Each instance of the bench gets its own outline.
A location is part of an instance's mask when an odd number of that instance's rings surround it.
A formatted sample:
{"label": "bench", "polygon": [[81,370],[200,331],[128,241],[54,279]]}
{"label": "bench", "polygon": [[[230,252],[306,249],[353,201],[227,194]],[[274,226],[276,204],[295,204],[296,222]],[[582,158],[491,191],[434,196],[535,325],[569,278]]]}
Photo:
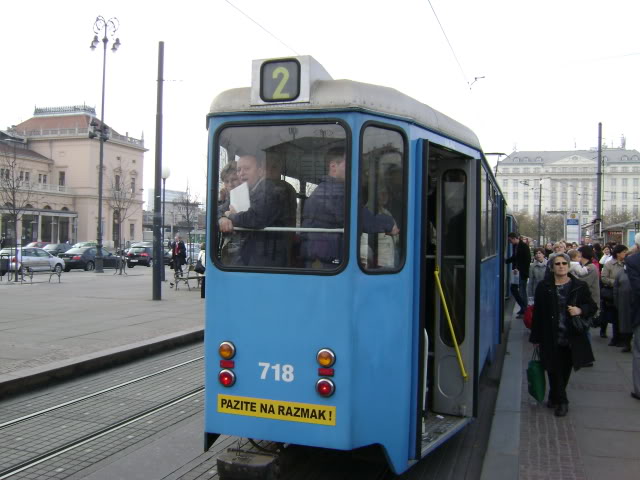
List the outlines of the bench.
{"label": "bench", "polygon": [[186,269],[181,272],[177,269],[174,273],[175,290],[178,291],[180,282],[186,285],[190,292],[190,281],[196,281],[197,287],[199,287],[201,282],[202,276],[196,273],[194,264],[188,264],[190,265],[185,265]]}
{"label": "bench", "polygon": [[31,284],[33,284],[33,276],[41,274],[49,274],[49,284],[52,277],[57,275],[59,283],[61,283],[61,278],[62,270],[51,270],[35,271],[29,267],[25,267],[20,271],[21,277],[21,282],[25,282],[25,277],[29,278]]}

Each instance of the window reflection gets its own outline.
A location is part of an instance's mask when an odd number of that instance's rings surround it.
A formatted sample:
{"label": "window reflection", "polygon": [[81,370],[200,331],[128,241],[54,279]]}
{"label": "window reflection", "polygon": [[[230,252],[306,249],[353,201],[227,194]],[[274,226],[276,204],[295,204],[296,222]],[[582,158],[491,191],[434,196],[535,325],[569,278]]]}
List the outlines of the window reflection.
{"label": "window reflection", "polygon": [[404,183],[404,144],[402,135],[397,131],[370,126],[365,129],[363,137],[360,179],[359,235],[360,241],[360,262],[365,271],[375,271],[396,270],[400,267],[403,257],[404,219],[405,200]]}
{"label": "window reflection", "polygon": [[219,183],[213,197],[218,199],[217,216],[213,232],[217,239],[216,257],[222,265],[232,267],[308,268],[337,269],[344,262],[345,254],[344,238],[345,200],[345,174],[347,170],[346,133],[342,126],[334,124],[228,127],[219,135]]}

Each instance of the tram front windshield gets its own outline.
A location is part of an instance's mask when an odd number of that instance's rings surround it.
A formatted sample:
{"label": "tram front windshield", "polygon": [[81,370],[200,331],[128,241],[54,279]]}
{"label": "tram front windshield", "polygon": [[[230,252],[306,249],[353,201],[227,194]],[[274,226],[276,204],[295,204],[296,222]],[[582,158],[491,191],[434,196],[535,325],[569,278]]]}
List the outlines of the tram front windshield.
{"label": "tram front windshield", "polygon": [[268,267],[278,269],[306,269],[336,272],[346,261],[345,224],[348,208],[348,185],[349,159],[346,130],[337,123],[307,124],[230,126],[222,129],[217,137],[218,169],[211,195],[211,199],[217,199],[217,221],[212,223],[211,237],[218,240],[211,245],[217,263],[224,268],[252,269]]}

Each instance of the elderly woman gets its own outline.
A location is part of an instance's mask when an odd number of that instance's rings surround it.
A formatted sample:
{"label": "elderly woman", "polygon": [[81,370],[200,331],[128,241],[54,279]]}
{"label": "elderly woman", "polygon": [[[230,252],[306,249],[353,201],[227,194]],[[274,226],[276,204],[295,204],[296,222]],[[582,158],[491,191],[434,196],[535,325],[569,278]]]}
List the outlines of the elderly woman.
{"label": "elderly woman", "polygon": [[566,391],[572,368],[579,369],[592,363],[594,359],[586,329],[581,326],[581,319],[587,319],[596,312],[597,308],[591,297],[587,284],[569,274],[569,255],[559,252],[554,258],[552,264],[552,275],[548,275],[536,288],[534,303],[534,311],[530,342],[539,345],[541,361],[549,379],[549,394],[547,406],[555,409],[555,416],[562,417],[568,413],[568,400]]}
{"label": "elderly woman", "polygon": [[609,343],[609,346],[617,346],[624,347],[623,338],[619,335],[618,320],[618,313],[614,303],[613,290],[616,278],[624,269],[624,259],[629,249],[625,245],[619,244],[611,250],[612,256],[611,260],[604,264],[601,275],[602,288],[601,297],[603,300],[602,310],[605,322],[612,324],[612,339]]}

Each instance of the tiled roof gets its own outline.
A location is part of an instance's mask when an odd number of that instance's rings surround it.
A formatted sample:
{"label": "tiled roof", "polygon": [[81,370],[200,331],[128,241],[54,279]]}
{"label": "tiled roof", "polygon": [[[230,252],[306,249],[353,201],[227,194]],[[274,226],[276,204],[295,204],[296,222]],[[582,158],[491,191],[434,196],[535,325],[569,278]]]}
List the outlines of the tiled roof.
{"label": "tiled roof", "polygon": [[[15,130],[19,133],[33,131],[53,129],[89,128],[89,125],[93,119],[99,124],[101,123],[99,119],[86,114],[77,114],[79,115],[41,116],[35,116],[15,126]],[[112,130],[113,133],[117,134],[119,133]]]}
{"label": "tiled roof", "polygon": [[[22,158],[28,158],[41,161],[44,161],[48,163],[54,163],[54,161],[32,150],[26,149],[21,146],[16,146],[15,152],[17,157]],[[0,142],[0,156],[8,156],[12,157],[14,153],[14,145],[8,145],[5,143]]]}

